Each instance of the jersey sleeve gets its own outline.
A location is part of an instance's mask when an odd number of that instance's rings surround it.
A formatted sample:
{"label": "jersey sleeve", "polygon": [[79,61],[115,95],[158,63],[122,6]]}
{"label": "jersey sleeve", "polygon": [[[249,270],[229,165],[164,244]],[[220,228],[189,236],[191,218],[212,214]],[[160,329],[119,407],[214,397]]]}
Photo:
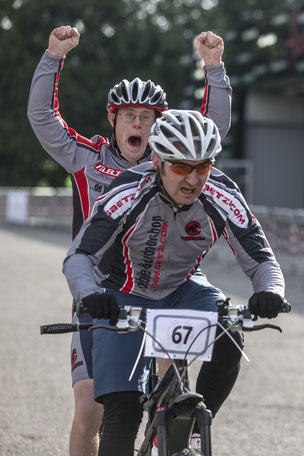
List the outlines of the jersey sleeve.
{"label": "jersey sleeve", "polygon": [[240,192],[239,192],[232,201],[231,206],[232,210],[230,211],[224,232],[224,235],[244,273],[248,276],[252,283],[255,292],[264,291],[270,291],[278,294],[284,297],[285,287],[285,281],[280,267],[276,260],[274,253],[260,224],[251,212]]}
{"label": "jersey sleeve", "polygon": [[42,146],[59,164],[65,168],[68,173],[73,173],[78,171],[92,161],[96,160],[96,155],[99,154],[102,144],[107,140],[99,136],[97,142],[87,139],[68,126],[60,114],[59,110],[58,89],[60,74],[64,64],[64,59],[52,56],[46,51],[39,63],[33,77],[29,96],[27,113],[29,121],[35,134]]}
{"label": "jersey sleeve", "polygon": [[122,223],[118,220],[114,220],[105,213],[101,207],[95,206],[95,214],[84,223],[79,233],[74,240],[67,254],[63,267],[63,271],[74,299],[77,303],[84,297],[90,294],[101,291],[100,284],[104,278],[97,267],[102,257],[115,241],[116,237],[122,229]]}
{"label": "jersey sleeve", "polygon": [[232,91],[229,78],[226,73],[223,63],[215,66],[204,66],[205,76],[205,90],[200,111],[202,115],[211,119],[212,119],[217,126],[222,140],[223,140],[229,130],[231,122],[231,101]]}
{"label": "jersey sleeve", "polygon": [[108,188],[108,191],[97,199],[93,208],[90,218],[86,220],[71,246],[64,261],[63,271],[65,275],[74,299],[78,302],[84,297],[92,293],[100,291],[100,283],[105,278],[98,267],[103,257],[108,254],[109,250],[124,227],[125,219],[130,209],[133,204],[136,192],[141,175],[134,172],[127,171],[114,180]]}

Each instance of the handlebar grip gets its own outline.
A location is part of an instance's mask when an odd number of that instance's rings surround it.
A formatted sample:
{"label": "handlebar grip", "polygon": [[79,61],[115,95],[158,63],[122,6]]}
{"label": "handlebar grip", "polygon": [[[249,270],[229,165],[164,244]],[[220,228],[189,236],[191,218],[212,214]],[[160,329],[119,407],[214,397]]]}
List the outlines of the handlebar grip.
{"label": "handlebar grip", "polygon": [[46,334],[58,334],[65,333],[74,332],[78,330],[78,328],[77,324],[73,323],[56,323],[54,324],[44,325],[40,326],[40,333],[41,335]]}
{"label": "handlebar grip", "polygon": [[284,302],[283,302],[280,310],[279,313],[288,313],[290,312],[292,307],[291,304],[286,301]]}

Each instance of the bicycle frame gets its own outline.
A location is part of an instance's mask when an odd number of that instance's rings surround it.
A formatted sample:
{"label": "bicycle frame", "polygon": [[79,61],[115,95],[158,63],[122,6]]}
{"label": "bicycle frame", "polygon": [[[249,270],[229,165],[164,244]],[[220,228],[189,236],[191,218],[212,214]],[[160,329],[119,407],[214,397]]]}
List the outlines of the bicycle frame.
{"label": "bicycle frame", "polygon": [[[212,419],[211,412],[206,408],[201,395],[190,392],[185,383],[187,379],[184,373],[180,374],[177,367],[172,365],[156,386],[147,399],[145,408],[148,412],[148,421],[144,440],[138,452],[138,456],[150,456],[153,439],[157,433],[158,439],[158,456],[178,455],[187,454],[182,451],[190,448],[190,441],[195,420],[198,425],[201,437],[202,453],[191,453],[212,456],[211,439],[211,429]],[[217,301],[223,334],[230,328],[238,330],[251,331],[267,328],[282,330],[279,327],[271,324],[255,325],[247,306],[232,306],[227,297],[226,301]],[[70,332],[74,331],[103,328],[120,332],[131,332],[143,327],[141,325],[139,308],[134,308],[136,317],[129,317],[128,311],[133,308],[129,307],[122,309],[122,317],[116,327],[102,325],[98,326],[62,323],[58,324],[41,326],[41,334],[49,334]],[[281,312],[288,313],[292,308],[286,301],[282,306]],[[88,311],[84,307],[82,311]]]}
{"label": "bicycle frame", "polygon": [[[201,395],[189,392],[186,384],[185,391],[181,392],[177,381],[173,367],[171,366],[163,377],[158,383],[147,399],[146,405],[146,409],[148,413],[148,420],[146,428],[145,437],[138,451],[138,456],[150,456],[151,452],[151,444],[156,433],[158,437],[158,456],[166,456],[169,454],[175,454],[183,448],[189,448],[189,441],[193,431],[194,421],[196,420],[200,429],[201,439],[205,456],[211,456],[211,412],[207,410]],[[187,383],[187,378],[184,377],[185,383]]]}

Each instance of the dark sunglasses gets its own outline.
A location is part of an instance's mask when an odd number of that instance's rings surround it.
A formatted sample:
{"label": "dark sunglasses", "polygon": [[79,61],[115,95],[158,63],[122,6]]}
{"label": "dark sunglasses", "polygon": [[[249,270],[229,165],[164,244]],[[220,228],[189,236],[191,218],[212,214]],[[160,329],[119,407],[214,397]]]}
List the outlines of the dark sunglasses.
{"label": "dark sunglasses", "polygon": [[173,162],[165,160],[162,161],[169,165],[174,172],[179,175],[187,176],[187,175],[191,174],[192,170],[196,170],[197,175],[202,175],[206,173],[211,169],[214,162],[212,161],[207,161],[200,164],[194,166],[180,162]]}

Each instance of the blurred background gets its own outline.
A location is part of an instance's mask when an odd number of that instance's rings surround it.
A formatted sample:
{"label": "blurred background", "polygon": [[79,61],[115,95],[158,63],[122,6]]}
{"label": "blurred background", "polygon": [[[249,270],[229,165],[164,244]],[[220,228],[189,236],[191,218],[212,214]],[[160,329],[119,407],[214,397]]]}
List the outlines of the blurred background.
{"label": "blurred background", "polygon": [[199,109],[204,90],[204,77],[200,60],[194,49],[194,38],[202,31],[210,30],[223,37],[225,43],[224,62],[233,87],[232,118],[231,128],[223,143],[223,151],[217,165],[238,183],[275,248],[292,259],[293,264],[304,266],[304,218],[302,210],[304,206],[304,161],[303,156],[304,128],[304,0],[165,0],[75,0],[71,3],[58,0],[0,0],[0,65],[1,69],[0,178],[0,216],[12,221],[32,223],[57,217],[62,224],[70,224],[71,198],[69,178],[64,170],[46,154],[33,134],[26,116],[27,101],[32,75],[40,58],[48,45],[48,37],[51,30],[59,25],[68,24],[77,27],[81,34],[80,45],[69,54],[60,82],[60,110],[66,122],[84,136],[91,137],[95,134],[110,136],[111,132],[106,116],[106,101],[108,90],[123,78],[132,79],[136,76],[157,82],[165,88],[170,108]]}
{"label": "blurred background", "polygon": [[[1,362],[0,379],[0,456],[51,456],[68,454],[68,440],[73,411],[72,390],[70,386],[69,337],[41,338],[38,325],[70,319],[71,297],[61,271],[62,263],[71,240],[72,199],[69,176],[41,147],[28,122],[26,112],[31,79],[39,60],[47,47],[49,34],[55,27],[68,24],[77,27],[81,34],[80,45],[68,54],[59,89],[60,111],[67,124],[88,138],[96,134],[109,137],[111,132],[106,116],[107,91],[123,78],[151,79],[165,87],[170,107],[199,110],[204,90],[202,64],[194,49],[194,39],[200,32],[210,30],[223,37],[225,44],[224,61],[233,89],[231,128],[223,143],[223,151],[216,164],[239,184],[254,214],[260,220],[286,278],[286,296],[293,306],[293,314],[280,316],[279,323],[284,329],[283,335],[266,333],[246,339],[246,352],[252,360],[252,365],[244,363],[241,378],[221,416],[215,422],[214,455],[246,455],[255,456],[284,455],[303,456],[303,438],[304,404],[303,378],[304,208],[304,0],[72,0],[0,0],[0,257],[1,334],[0,353]],[[250,293],[251,286],[236,264],[226,245],[220,241],[208,256],[206,272],[210,281],[221,288],[237,303],[245,303]]]}

